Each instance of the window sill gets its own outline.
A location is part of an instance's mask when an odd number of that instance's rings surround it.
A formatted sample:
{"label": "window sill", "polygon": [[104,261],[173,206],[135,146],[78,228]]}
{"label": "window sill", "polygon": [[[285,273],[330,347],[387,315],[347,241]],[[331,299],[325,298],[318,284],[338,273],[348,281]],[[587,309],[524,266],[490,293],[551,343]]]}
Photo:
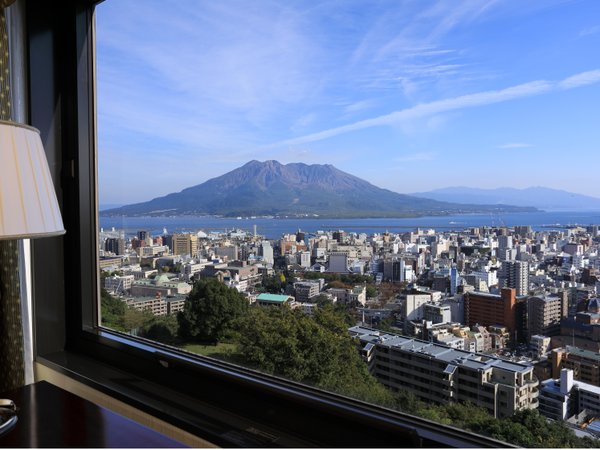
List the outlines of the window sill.
{"label": "window sill", "polygon": [[513,447],[508,444],[402,414],[386,414],[374,407],[372,411],[353,408],[348,404],[331,405],[331,401],[313,396],[276,395],[260,386],[249,387],[242,383],[233,386],[230,380],[220,381],[197,375],[197,382],[205,387],[206,397],[174,390],[88,357],[72,352],[58,352],[38,358],[38,364],[97,391],[115,401],[136,409],[149,416],[179,429],[209,446],[236,447],[421,447],[495,447]]}

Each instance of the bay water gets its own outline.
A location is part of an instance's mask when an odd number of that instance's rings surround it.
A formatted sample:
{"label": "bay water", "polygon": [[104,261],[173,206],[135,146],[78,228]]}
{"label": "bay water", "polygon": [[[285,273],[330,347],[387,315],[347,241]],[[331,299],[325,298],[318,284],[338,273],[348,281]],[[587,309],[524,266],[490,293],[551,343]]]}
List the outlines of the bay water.
{"label": "bay water", "polygon": [[465,228],[483,226],[505,226],[530,225],[534,230],[557,229],[571,225],[600,225],[600,211],[545,211],[543,212],[495,214],[478,214],[437,216],[393,219],[389,218],[339,219],[303,218],[222,218],[211,216],[131,217],[99,217],[99,226],[106,231],[110,231],[113,227],[117,230],[123,230],[127,236],[133,235],[139,230],[148,230],[153,235],[161,235],[166,228],[167,233],[204,231],[205,232],[238,229],[253,232],[255,224],[258,234],[270,239],[278,239],[284,234],[301,230],[310,234],[318,231],[339,230],[350,232],[373,234],[387,231],[395,233],[409,231],[419,228],[433,228],[440,231],[461,230]]}

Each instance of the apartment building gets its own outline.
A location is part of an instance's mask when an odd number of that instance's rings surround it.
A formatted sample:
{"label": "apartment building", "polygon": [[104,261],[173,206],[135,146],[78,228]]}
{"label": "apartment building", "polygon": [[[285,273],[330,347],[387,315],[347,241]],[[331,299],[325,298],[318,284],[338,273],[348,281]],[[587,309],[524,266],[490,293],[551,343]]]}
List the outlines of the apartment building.
{"label": "apartment building", "polygon": [[318,281],[303,281],[294,283],[295,295],[296,301],[301,302],[310,302],[313,298],[318,296],[320,292],[322,284]]}
{"label": "apartment building", "polygon": [[161,316],[169,314],[173,314],[183,310],[185,302],[184,298],[165,299],[159,295],[154,297],[136,298],[129,298],[125,300],[127,306],[134,308],[141,311],[148,311],[157,316]]}
{"label": "apartment building", "polygon": [[468,402],[484,408],[495,417],[507,417],[522,409],[533,409],[538,407],[538,380],[533,374],[533,367],[520,364],[485,355],[455,349],[442,345],[389,333],[384,333],[367,327],[357,326],[349,329],[350,334],[362,343],[362,354],[372,374],[384,385],[394,391],[408,390],[424,401],[443,403],[455,401]]}
{"label": "apartment building", "polygon": [[527,308],[528,312],[527,316],[528,332],[529,336],[538,335],[551,336],[560,335],[561,331],[560,327],[562,318],[568,317],[568,298],[565,292],[560,295],[551,295],[543,297],[530,297],[527,302]]}
{"label": "apartment building", "polygon": [[562,369],[572,369],[575,380],[591,384],[595,386],[600,386],[600,355],[599,353],[571,346],[567,346],[564,348],[559,348],[552,351],[551,357],[552,377],[558,378]]}
{"label": "apartment building", "polygon": [[479,292],[467,292],[464,297],[465,301],[465,324],[469,326],[480,325],[484,326],[495,325],[500,325],[504,326],[510,331],[514,331],[516,326],[515,319],[516,290],[512,288],[503,288],[500,295],[490,294]]}
{"label": "apartment building", "polygon": [[529,264],[524,261],[503,261],[502,264],[499,275],[499,284],[503,287],[513,288],[516,289],[516,295],[521,296],[527,295],[529,292]]}

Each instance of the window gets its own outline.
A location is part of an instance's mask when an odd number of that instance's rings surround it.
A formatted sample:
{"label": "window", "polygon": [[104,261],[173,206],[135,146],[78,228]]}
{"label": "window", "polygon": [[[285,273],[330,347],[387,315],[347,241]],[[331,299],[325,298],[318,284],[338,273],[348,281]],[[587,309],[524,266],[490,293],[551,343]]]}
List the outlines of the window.
{"label": "window", "polygon": [[[468,441],[484,442],[475,436],[463,435],[450,430],[440,433],[421,421],[369,407],[349,400],[255,373],[232,368],[225,364],[175,355],[164,347],[97,328],[100,296],[96,265],[97,257],[96,178],[95,155],[94,1],[72,0],[56,6],[43,1],[28,0],[27,7],[28,67],[31,124],[40,129],[62,206],[67,235],[62,238],[33,242],[33,260],[36,318],[36,352],[38,362],[50,366],[217,444],[250,446],[278,444],[283,446],[352,444],[365,446],[403,443],[442,443],[459,446]],[[422,430],[419,435],[414,433],[415,426]]]}
{"label": "window", "polygon": [[[143,134],[163,125],[163,116],[147,117],[143,124],[135,123],[136,115],[128,107],[130,96],[154,99],[155,93],[138,92],[135,76],[125,81],[117,69],[119,65],[133,65],[139,61],[114,52],[108,65],[97,68],[98,78],[94,78],[93,64],[96,51],[103,50],[94,46],[93,5],[74,1],[57,12],[39,2],[31,2],[30,29],[30,67],[49,66],[57,81],[45,79],[31,68],[32,121],[51,142],[48,150],[55,153],[63,188],[62,197],[69,233],[63,243],[59,240],[35,245],[35,253],[58,263],[50,269],[37,258],[36,273],[46,272],[36,281],[38,290],[48,291],[49,305],[39,305],[41,313],[38,327],[39,353],[48,363],[61,364],[87,378],[90,365],[101,363],[112,376],[94,381],[103,388],[156,412],[160,411],[178,424],[196,432],[202,432],[219,443],[264,443],[265,436],[275,436],[287,445],[314,443],[324,445],[345,442],[373,445],[397,442],[400,438],[418,442],[411,430],[416,429],[420,439],[431,444],[465,445],[474,441],[478,446],[499,444],[398,413],[344,397],[339,390],[333,393],[298,384],[299,378],[289,381],[237,365],[235,342],[219,342],[218,352],[226,358],[209,358],[182,352],[172,334],[173,317],[185,310],[190,280],[197,281],[208,269],[221,286],[227,284],[238,290],[257,294],[257,303],[265,305],[257,317],[288,317],[288,305],[296,301],[287,293],[255,292],[268,281],[274,289],[281,288],[282,279],[269,273],[269,263],[254,269],[234,260],[250,260],[250,254],[265,262],[276,258],[271,239],[255,240],[255,248],[219,244],[210,249],[210,255],[226,264],[171,257],[173,253],[194,257],[210,238],[198,234],[192,222],[174,225],[179,228],[193,227],[193,233],[175,229],[173,233],[162,233],[163,225],[168,229],[175,223],[163,214],[131,226],[124,236],[118,231],[127,227],[106,225],[96,215],[96,197],[98,193],[102,202],[103,189],[117,187],[104,184],[106,174],[123,176],[124,188],[131,188],[139,177],[138,166],[119,160],[128,149],[116,147],[121,130],[115,122],[126,123],[134,137],[129,143],[148,148],[147,154],[160,158],[155,146],[168,144],[167,138],[155,143]],[[300,305],[303,314],[294,314],[295,320],[302,321],[298,333],[315,326],[314,315],[335,297],[341,303],[350,302],[365,315],[365,320],[384,330],[394,319],[370,314],[365,308],[371,285],[363,289],[358,281],[348,286],[332,285],[332,291],[315,302],[316,308]],[[313,236],[316,258],[329,251],[328,269],[341,272],[355,269],[351,262],[369,252],[353,252],[346,244],[354,237],[340,231],[331,232],[330,248],[320,246],[320,237]],[[299,232],[279,241],[280,261],[286,266],[312,267],[318,275],[325,266],[307,255],[306,242],[311,238]],[[417,251],[411,261],[395,261],[391,277],[403,282],[411,281],[424,263],[417,247],[432,245],[425,235],[414,244]],[[141,194],[161,183],[159,177],[171,161],[158,160],[145,168],[146,183],[141,183]],[[111,18],[133,25],[131,17],[142,22],[145,5],[129,3],[121,14]],[[289,96],[295,94],[284,84],[290,80],[280,75],[275,78],[266,77],[261,86],[276,94],[285,89]],[[123,267],[112,267],[126,249],[141,267],[119,273]],[[161,53],[168,62],[169,70],[184,72],[183,77],[193,81],[196,75],[171,59],[166,50]],[[61,310],[67,310],[65,336],[49,325]],[[112,30],[99,20],[96,34],[110,33],[114,42],[124,42],[117,26]],[[401,351],[399,346],[384,347],[383,352],[406,361],[421,360]],[[254,211],[238,209],[239,215],[226,224],[251,223]],[[117,96],[120,109],[108,114],[103,105],[104,95]],[[149,315],[171,318],[155,320],[153,335],[147,327],[135,325]],[[96,106],[98,110],[98,128],[106,127],[111,141],[101,134],[99,148],[96,154]],[[243,53],[236,53],[230,75],[245,75],[238,67],[244,62]],[[293,419],[314,420],[314,427],[305,426],[300,434]],[[347,105],[349,114],[357,114],[370,105],[357,103]],[[264,46],[243,47],[258,53],[265,50],[267,60],[271,60],[267,39]],[[218,93],[227,101],[242,93],[220,89]],[[122,89],[111,91],[105,82],[115,76]],[[256,398],[272,407],[256,414]],[[107,274],[103,280],[97,279],[96,258],[99,254],[100,269]],[[366,346],[369,333],[359,333],[355,342]],[[72,353],[67,363],[56,351],[66,348]],[[171,35],[158,36],[170,48],[175,48]],[[104,155],[102,146],[108,142],[116,146]],[[73,369],[74,354],[82,357],[77,370]],[[126,327],[123,319],[112,320],[124,311],[128,314]],[[431,378],[419,378],[406,374],[431,387]],[[130,293],[135,289],[137,300],[118,294]],[[428,388],[416,389],[424,395],[433,396]],[[198,346],[186,349],[204,353],[206,349]],[[228,238],[235,241],[240,233],[230,232]],[[97,8],[109,8],[117,2],[107,2]],[[226,80],[215,79],[214,86],[221,87]],[[228,123],[219,114],[215,114],[216,122]],[[310,118],[306,118],[298,127],[308,127]],[[202,135],[209,136],[214,129],[204,128]],[[193,409],[193,403],[200,403],[201,414]],[[397,296],[392,282],[388,295]],[[100,162],[100,175],[96,173],[96,156]],[[365,436],[365,427],[378,432]],[[432,155],[420,155],[417,160],[428,160]],[[144,266],[143,260],[153,261],[156,265]],[[302,294],[312,296],[311,285]],[[385,264],[374,272],[386,273]],[[164,393],[151,393],[158,385]],[[262,118],[251,117],[259,127]],[[164,193],[170,192],[170,185],[161,187]],[[65,280],[64,285],[56,286],[56,279]],[[140,44],[129,41],[123,48]],[[100,225],[102,249],[98,248]],[[252,239],[254,232],[250,229],[245,233]],[[185,168],[187,161],[180,161],[179,168]],[[96,85],[98,89],[98,106],[95,102]],[[66,298],[66,306],[62,307],[60,298]],[[386,339],[398,339],[392,332]],[[273,70],[278,64],[264,65]],[[284,67],[293,75],[295,68]],[[164,19],[158,13],[152,20]],[[177,281],[168,275],[178,273]],[[207,170],[204,163],[197,171]],[[328,326],[340,328],[334,321]],[[374,350],[377,359],[378,346],[376,342]],[[233,13],[225,6],[224,14]],[[102,288],[112,291],[107,296]],[[265,433],[253,433],[257,428]],[[332,62],[315,61],[326,65]],[[478,395],[467,392],[474,399]],[[377,374],[382,379],[390,376]]]}

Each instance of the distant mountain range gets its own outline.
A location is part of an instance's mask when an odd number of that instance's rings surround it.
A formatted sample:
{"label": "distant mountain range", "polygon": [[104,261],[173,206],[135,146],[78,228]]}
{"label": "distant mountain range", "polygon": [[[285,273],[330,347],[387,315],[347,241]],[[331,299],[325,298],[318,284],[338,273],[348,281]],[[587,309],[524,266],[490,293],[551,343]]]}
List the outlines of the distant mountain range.
{"label": "distant mountain range", "polygon": [[430,191],[410,194],[417,197],[442,201],[449,201],[467,204],[508,204],[518,206],[532,206],[544,210],[570,210],[574,211],[591,210],[600,210],[600,198],[577,194],[561,190],[539,187],[532,187],[524,189],[507,188],[483,189],[464,187],[449,187]]}
{"label": "distant mountain range", "polygon": [[130,216],[153,215],[217,215],[230,217],[243,216],[312,216],[345,218],[384,217],[407,217],[484,212],[501,212],[534,211],[536,208],[501,205],[462,205],[455,202],[446,202],[413,197],[377,187],[359,178],[339,170],[331,165],[308,165],[300,163],[281,164],[276,161],[250,161],[244,166],[195,186],[145,202],[101,211],[101,215],[123,215]]}

